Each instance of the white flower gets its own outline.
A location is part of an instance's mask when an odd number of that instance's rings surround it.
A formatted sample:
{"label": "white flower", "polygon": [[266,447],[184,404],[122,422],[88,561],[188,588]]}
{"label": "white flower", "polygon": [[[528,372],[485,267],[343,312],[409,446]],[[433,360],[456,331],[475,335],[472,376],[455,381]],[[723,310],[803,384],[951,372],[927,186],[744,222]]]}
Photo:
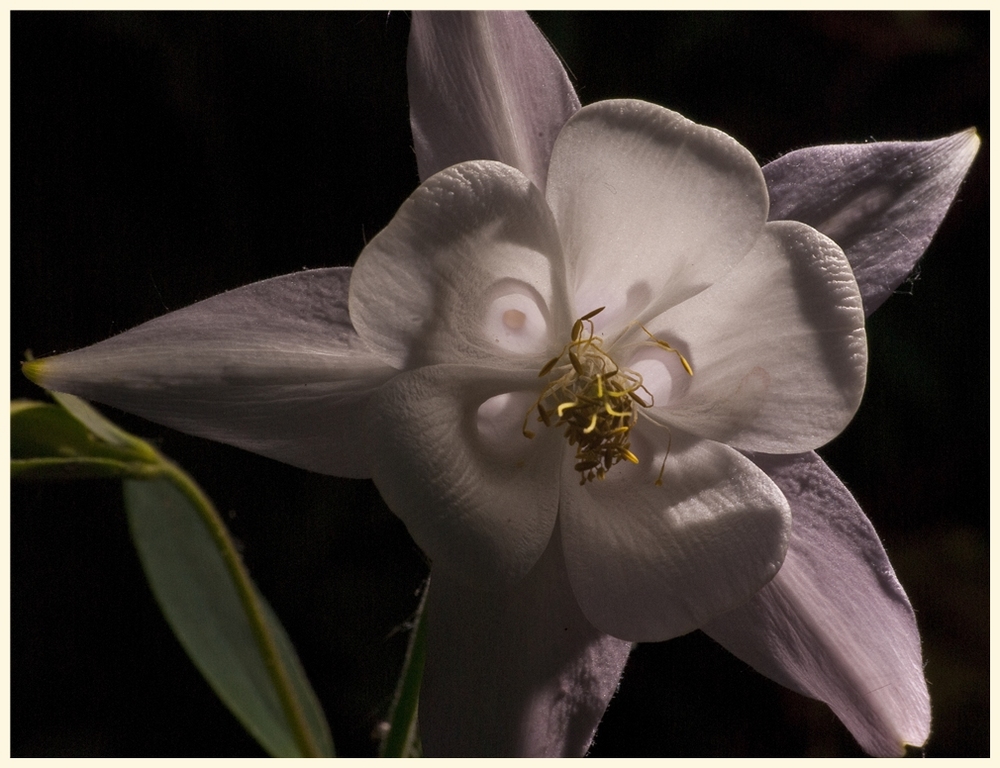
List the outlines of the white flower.
{"label": "white flower", "polygon": [[568,122],[555,141],[545,195],[519,171],[493,161],[457,164],[425,181],[361,255],[350,280],[350,317],[359,335],[382,362],[402,372],[384,385],[367,408],[368,450],[375,485],[440,571],[487,589],[521,580],[539,560],[557,525],[573,593],[589,622],[604,632],[629,640],[660,640],[682,634],[749,598],[778,571],[790,530],[787,501],[765,474],[736,450],[796,453],[824,444],[846,425],[861,399],[866,361],[863,310],[850,267],[837,245],[804,224],[766,223],[767,194],[760,168],[736,141],[659,107],[638,101],[611,101],[585,107]]}
{"label": "white flower", "polygon": [[[350,269],[313,270],[257,283],[182,309],[87,349],[25,365],[36,381],[318,472],[372,479],[433,561],[420,724],[425,754],[583,754],[618,682],[633,640],[665,639],[699,626],[765,675],[828,704],[870,753],[891,754],[928,738],[929,706],[914,615],[872,527],[842,484],[810,449],[827,441],[849,421],[863,389],[865,364],[862,300],[871,312],[909,272],[946,212],[979,144],[971,131],[931,142],[819,147],[791,153],[761,169],[734,140],[642,101],[604,102],[582,109],[558,59],[525,14],[420,14],[414,14],[408,66],[414,143],[423,184]],[[615,390],[605,410],[587,403],[601,365]],[[767,220],[769,216],[806,221],[841,241],[848,254],[806,225]],[[595,459],[611,461],[605,479],[587,479]],[[538,423],[539,405],[550,422],[582,413],[575,426]]]}

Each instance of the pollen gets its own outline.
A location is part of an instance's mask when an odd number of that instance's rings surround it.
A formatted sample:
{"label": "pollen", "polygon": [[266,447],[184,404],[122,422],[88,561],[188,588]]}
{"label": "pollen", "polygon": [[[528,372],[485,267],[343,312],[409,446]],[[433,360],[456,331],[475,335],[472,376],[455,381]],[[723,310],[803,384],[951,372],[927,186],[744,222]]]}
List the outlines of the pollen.
{"label": "pollen", "polygon": [[537,411],[537,421],[552,427],[565,427],[564,434],[570,445],[577,447],[574,469],[580,473],[582,485],[595,479],[603,479],[608,470],[623,459],[638,464],[638,459],[630,449],[629,434],[637,419],[636,406],[649,407],[653,399],[642,383],[642,377],[637,373],[620,367],[603,348],[601,337],[595,336],[592,318],[605,308],[601,307],[578,319],[573,325],[570,342],[540,370],[539,377],[552,377],[525,418],[523,432],[527,438],[535,436],[527,429],[528,418]]}

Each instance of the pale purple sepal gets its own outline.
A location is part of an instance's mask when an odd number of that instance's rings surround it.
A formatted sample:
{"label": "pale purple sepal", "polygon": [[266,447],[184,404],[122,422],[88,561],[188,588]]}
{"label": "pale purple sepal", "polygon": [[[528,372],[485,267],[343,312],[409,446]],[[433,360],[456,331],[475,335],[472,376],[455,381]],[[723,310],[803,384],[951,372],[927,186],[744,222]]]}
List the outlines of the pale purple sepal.
{"label": "pale purple sepal", "polygon": [[819,146],[791,152],[762,167],[771,198],[770,220],[790,219],[809,224],[838,243],[848,257],[862,293],[866,314],[871,314],[903,282],[925,250],[944,217],[978,149],[980,139],[971,129],[941,139],[921,142],[889,142]]}
{"label": "pale purple sepal", "polygon": [[792,538],[784,564],[775,579],[743,606],[717,618],[701,629],[763,674],[792,689],[827,703],[868,753],[875,755],[901,755],[906,744],[922,745],[930,734],[930,702],[922,664],[919,634],[912,609],[872,525],[842,483],[814,452],[791,457],[757,455],[753,458],[781,488],[792,506]]}
{"label": "pale purple sepal", "polygon": [[397,372],[375,357],[353,329],[347,310],[347,292],[351,271],[348,267],[297,272],[235,289],[158,318],[90,347],[27,364],[24,371],[41,386],[107,404],[191,434],[240,447],[305,469],[345,477],[370,477],[367,455],[361,450],[364,408],[374,389]]}
{"label": "pale purple sepal", "polygon": [[415,12],[412,19],[407,64],[411,125],[421,181],[446,167],[468,160],[496,160],[518,168],[544,191],[549,159],[556,136],[568,118],[581,106],[560,59],[525,12]]}
{"label": "pale purple sepal", "polygon": [[557,529],[548,548],[527,578],[513,590],[500,593],[481,593],[434,571],[427,604],[428,640],[419,716],[424,755],[436,757],[509,756],[582,756],[586,752],[625,666],[632,644],[597,632],[584,617],[571,594]]}

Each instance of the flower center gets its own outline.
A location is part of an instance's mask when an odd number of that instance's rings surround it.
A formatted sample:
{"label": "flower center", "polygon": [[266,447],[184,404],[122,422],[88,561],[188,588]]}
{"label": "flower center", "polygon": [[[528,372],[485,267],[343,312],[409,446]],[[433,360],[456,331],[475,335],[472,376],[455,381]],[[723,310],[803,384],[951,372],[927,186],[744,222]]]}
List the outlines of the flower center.
{"label": "flower center", "polygon": [[[581,485],[596,479],[603,479],[608,470],[623,459],[637,465],[639,459],[630,449],[629,433],[639,417],[636,406],[647,408],[653,405],[653,397],[643,385],[640,373],[619,366],[602,347],[602,338],[594,335],[593,317],[605,308],[601,307],[583,316],[574,323],[570,341],[557,356],[548,362],[539,373],[539,377],[553,376],[524,420],[523,433],[528,439],[535,436],[526,426],[533,409],[538,412],[538,421],[550,427],[565,426],[565,436],[571,446],[576,446],[576,462],[573,468],[581,474]],[[678,355],[686,371],[691,374],[691,368],[681,353],[645,331],[656,345]]]}

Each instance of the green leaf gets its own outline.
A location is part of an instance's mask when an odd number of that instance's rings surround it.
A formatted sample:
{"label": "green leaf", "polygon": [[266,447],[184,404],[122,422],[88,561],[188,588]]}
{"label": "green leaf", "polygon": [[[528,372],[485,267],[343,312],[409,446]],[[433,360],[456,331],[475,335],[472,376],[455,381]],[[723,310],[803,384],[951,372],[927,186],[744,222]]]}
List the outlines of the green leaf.
{"label": "green leaf", "polygon": [[423,617],[429,586],[429,582],[425,587],[415,615],[402,671],[388,718],[388,730],[380,745],[379,757],[421,757],[421,748],[417,726],[417,716],[420,690],[426,650],[426,622]]}
{"label": "green leaf", "polygon": [[134,542],[158,603],[186,651],[220,698],[272,756],[333,756],[333,747],[326,721],[287,636],[277,619],[250,581],[224,528],[212,509],[214,520],[206,524],[205,510],[169,478],[152,481],[125,480],[124,489],[130,527]]}
{"label": "green leaf", "polygon": [[[11,402],[11,455],[13,459],[26,460],[41,458],[52,459],[108,459],[125,464],[136,462],[159,462],[158,457],[153,449],[144,450],[135,444],[142,442],[133,437],[128,443],[106,427],[113,426],[88,406],[87,423],[82,422],[76,415],[60,405],[34,401],[18,400]],[[73,407],[84,403],[73,397]],[[109,442],[105,437],[112,437],[115,442]]]}
{"label": "green leaf", "polygon": [[125,463],[111,459],[93,458],[40,458],[36,459],[15,459],[11,461],[11,479],[28,480],[53,480],[99,478],[120,478],[141,476],[148,472],[145,465]]}
{"label": "green leaf", "polygon": [[52,398],[81,424],[88,429],[99,439],[103,441],[108,445],[122,450],[133,448],[139,454],[155,460],[157,454],[151,448],[148,454],[142,450],[143,441],[130,435],[105,418],[84,400],[72,395],[56,392],[51,392]]}
{"label": "green leaf", "polygon": [[17,478],[122,477],[131,535],[157,602],[186,652],[222,700],[263,747],[273,756],[333,756],[334,750],[327,723],[289,639],[273,611],[254,586],[215,508],[192,480],[148,443],[120,429],[81,399],[52,392],[57,404],[26,401],[11,402],[12,476]]}

